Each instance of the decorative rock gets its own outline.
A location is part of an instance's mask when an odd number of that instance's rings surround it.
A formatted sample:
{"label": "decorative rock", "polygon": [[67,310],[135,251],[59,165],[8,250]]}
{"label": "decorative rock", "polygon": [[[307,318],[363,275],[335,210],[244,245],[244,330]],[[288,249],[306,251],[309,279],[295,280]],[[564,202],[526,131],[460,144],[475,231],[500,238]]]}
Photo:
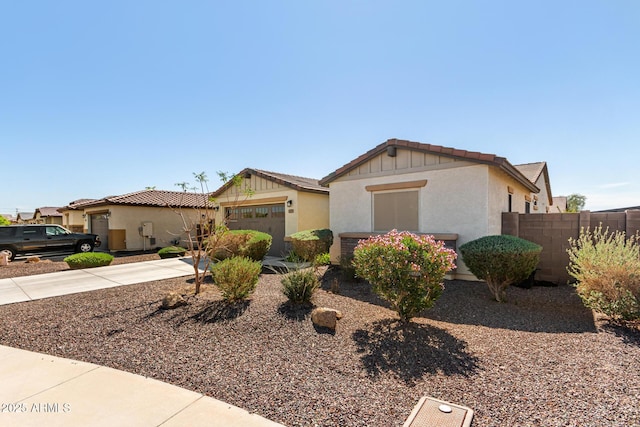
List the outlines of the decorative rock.
{"label": "decorative rock", "polygon": [[328,328],[334,330],[336,329],[337,320],[342,318],[343,314],[339,311],[334,309],[324,307],[320,307],[314,309],[311,314],[312,321],[316,326]]}
{"label": "decorative rock", "polygon": [[10,261],[8,255],[4,252],[0,252],[0,266],[7,266]]}
{"label": "decorative rock", "polygon": [[26,263],[36,263],[40,262],[40,258],[36,256],[32,256],[32,257],[27,258]]}
{"label": "decorative rock", "polygon": [[173,309],[187,304],[186,300],[179,293],[175,292],[171,292],[166,295],[163,299],[161,307],[163,309]]}

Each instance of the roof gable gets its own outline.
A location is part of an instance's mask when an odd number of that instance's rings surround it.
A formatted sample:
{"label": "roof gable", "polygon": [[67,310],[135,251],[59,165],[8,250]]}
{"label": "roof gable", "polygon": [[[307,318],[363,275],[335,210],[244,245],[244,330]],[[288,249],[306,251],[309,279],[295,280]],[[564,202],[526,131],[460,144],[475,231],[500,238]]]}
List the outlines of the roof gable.
{"label": "roof gable", "polygon": [[[328,194],[328,188],[321,186],[317,179],[297,176],[262,170],[251,168],[245,168],[235,176],[241,176],[246,177],[252,175],[258,176],[259,177],[298,191],[310,192],[324,194]],[[212,194],[217,197],[224,193],[229,187],[233,185],[233,181],[228,181]]]}
{"label": "roof gable", "polygon": [[540,178],[542,175],[544,178],[545,188],[547,192],[549,205],[553,205],[553,199],[551,191],[550,182],[548,173],[547,162],[536,162],[532,163],[517,165],[514,167],[521,172],[525,176],[533,183],[537,185]]}
{"label": "roof gable", "polygon": [[347,174],[351,171],[382,153],[385,152],[392,154],[394,149],[401,148],[453,159],[494,166],[505,172],[514,179],[519,182],[532,192],[539,192],[538,187],[532,182],[527,177],[504,158],[491,154],[463,150],[447,147],[404,140],[393,139],[389,139],[353,160],[320,180],[320,184],[327,187],[331,182]]}

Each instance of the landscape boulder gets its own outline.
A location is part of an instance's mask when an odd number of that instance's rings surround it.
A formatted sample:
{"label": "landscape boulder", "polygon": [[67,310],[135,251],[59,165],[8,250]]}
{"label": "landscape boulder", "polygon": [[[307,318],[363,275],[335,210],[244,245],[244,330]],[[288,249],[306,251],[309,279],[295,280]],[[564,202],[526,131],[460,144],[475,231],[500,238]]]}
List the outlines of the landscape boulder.
{"label": "landscape boulder", "polygon": [[311,318],[314,325],[320,327],[328,328],[332,330],[336,329],[337,320],[341,319],[344,315],[339,311],[331,308],[323,307],[318,307],[313,310],[311,314]]}
{"label": "landscape boulder", "polygon": [[187,304],[186,300],[184,299],[182,295],[176,292],[171,292],[163,298],[161,308],[164,309],[173,309]]}

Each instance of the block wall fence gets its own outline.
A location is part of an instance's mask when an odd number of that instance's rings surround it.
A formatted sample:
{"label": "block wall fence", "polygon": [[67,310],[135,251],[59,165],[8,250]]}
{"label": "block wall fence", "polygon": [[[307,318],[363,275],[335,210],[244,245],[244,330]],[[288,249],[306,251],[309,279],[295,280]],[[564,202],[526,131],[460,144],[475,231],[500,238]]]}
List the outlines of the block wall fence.
{"label": "block wall fence", "polygon": [[610,231],[623,231],[628,236],[640,232],[640,210],[628,210],[624,212],[615,212],[601,213],[586,211],[575,213],[527,214],[511,213],[502,213],[502,234],[513,235],[537,243],[543,247],[535,279],[547,281],[559,284],[565,284],[572,279],[567,272],[569,261],[567,250],[569,246],[569,238],[578,239],[581,228],[592,229],[601,224],[604,229],[608,227]]}

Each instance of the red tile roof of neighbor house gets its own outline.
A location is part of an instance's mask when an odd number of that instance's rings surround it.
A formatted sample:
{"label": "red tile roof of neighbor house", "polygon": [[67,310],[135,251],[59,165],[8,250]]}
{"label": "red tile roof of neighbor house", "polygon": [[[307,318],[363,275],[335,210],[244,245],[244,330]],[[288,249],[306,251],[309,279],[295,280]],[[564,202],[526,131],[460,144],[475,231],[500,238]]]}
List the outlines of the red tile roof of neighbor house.
{"label": "red tile roof of neighbor house", "polygon": [[383,152],[389,147],[396,147],[462,160],[491,165],[497,167],[525,186],[532,192],[539,193],[539,188],[520,171],[505,159],[494,154],[490,154],[457,149],[453,148],[404,140],[393,139],[389,139],[370,150],[323,178],[319,181],[321,185],[326,186],[333,181]]}
{"label": "red tile roof of neighbor house", "polygon": [[208,198],[207,194],[189,192],[169,191],[148,189],[117,196],[108,196],[101,199],[89,201],[75,205],[84,208],[96,206],[113,205],[151,206],[158,207],[179,207],[196,208],[205,207]]}
{"label": "red tile roof of neighbor house", "polygon": [[[250,168],[245,168],[235,176],[254,175],[299,191],[312,192],[324,194],[329,194],[329,189],[320,185],[318,179],[297,176]],[[230,180],[212,194],[217,197],[226,191],[233,183]]]}
{"label": "red tile roof of neighbor house", "polygon": [[63,215],[57,210],[61,208],[59,207],[41,207],[36,209],[36,214],[39,210],[41,218],[42,217],[60,217]]}

